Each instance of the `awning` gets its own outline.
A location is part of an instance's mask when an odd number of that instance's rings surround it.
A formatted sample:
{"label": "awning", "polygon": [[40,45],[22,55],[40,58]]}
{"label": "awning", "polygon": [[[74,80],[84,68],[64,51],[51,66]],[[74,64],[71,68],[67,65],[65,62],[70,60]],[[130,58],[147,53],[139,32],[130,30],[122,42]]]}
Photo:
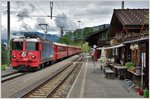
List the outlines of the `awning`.
{"label": "awning", "polygon": [[[104,47],[104,48],[105,49],[112,49],[121,47],[125,46],[125,44],[131,43],[138,42],[146,40],[149,40],[149,38],[147,37],[143,38],[130,41],[123,42],[122,44],[117,45],[108,47]],[[99,47],[95,49],[99,50],[102,50],[103,48],[103,47]],[[92,47],[92,49],[93,49],[93,48]]]}
{"label": "awning", "polygon": [[103,48],[106,49],[111,49],[118,48],[126,45],[122,44],[124,43],[117,45],[109,47],[100,47],[96,49],[98,50],[102,50]]}

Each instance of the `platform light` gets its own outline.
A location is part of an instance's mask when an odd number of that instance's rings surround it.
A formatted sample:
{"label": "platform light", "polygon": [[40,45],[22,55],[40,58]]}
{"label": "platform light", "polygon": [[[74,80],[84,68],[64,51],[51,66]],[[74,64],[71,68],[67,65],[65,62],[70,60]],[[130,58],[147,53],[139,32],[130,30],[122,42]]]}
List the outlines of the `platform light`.
{"label": "platform light", "polygon": [[139,45],[137,44],[135,44],[134,47],[135,49],[139,49]]}
{"label": "platform light", "polygon": [[133,50],[134,50],[134,46],[132,45],[130,45],[130,49]]}

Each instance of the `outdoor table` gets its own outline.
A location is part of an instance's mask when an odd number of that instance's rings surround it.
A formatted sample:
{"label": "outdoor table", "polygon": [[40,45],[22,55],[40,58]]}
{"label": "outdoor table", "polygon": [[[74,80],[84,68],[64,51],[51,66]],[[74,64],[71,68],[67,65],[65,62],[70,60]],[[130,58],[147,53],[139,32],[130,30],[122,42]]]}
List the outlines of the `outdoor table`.
{"label": "outdoor table", "polygon": [[119,79],[121,76],[124,76],[124,79],[126,74],[127,68],[128,67],[123,66],[122,67],[120,63],[120,65],[118,64],[114,65],[116,64],[110,64],[113,68],[115,72],[115,75],[118,76]]}
{"label": "outdoor table", "polygon": [[[132,71],[128,70],[127,71],[136,76],[141,76],[141,74],[138,74]],[[143,74],[144,76],[144,73]]]}

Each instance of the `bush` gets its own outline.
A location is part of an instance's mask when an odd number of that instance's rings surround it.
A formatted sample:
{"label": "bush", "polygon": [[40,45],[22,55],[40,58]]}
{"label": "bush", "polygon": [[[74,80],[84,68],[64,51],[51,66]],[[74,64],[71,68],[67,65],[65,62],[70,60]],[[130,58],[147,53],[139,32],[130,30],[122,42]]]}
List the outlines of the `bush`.
{"label": "bush", "polygon": [[1,65],[1,69],[2,71],[6,69],[6,65]]}
{"label": "bush", "polygon": [[7,62],[7,50],[5,50],[5,48],[1,45],[2,46],[1,53],[1,64],[7,64],[8,60]]}

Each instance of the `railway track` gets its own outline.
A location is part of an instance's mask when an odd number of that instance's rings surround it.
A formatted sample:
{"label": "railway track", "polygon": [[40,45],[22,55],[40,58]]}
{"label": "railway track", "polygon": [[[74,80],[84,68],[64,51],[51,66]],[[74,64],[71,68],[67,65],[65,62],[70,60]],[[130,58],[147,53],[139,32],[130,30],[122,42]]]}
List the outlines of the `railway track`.
{"label": "railway track", "polygon": [[73,62],[67,66],[65,67],[60,71],[53,76],[51,78],[44,82],[40,85],[35,88],[23,96],[21,97],[24,98],[48,98],[53,96],[56,92],[63,84],[67,79],[73,72],[80,64],[83,58],[83,56],[82,56],[79,58],[74,62]]}
{"label": "railway track", "polygon": [[24,75],[28,73],[22,73],[18,71],[17,71],[15,72],[1,76],[1,83],[3,83],[14,79]]}

